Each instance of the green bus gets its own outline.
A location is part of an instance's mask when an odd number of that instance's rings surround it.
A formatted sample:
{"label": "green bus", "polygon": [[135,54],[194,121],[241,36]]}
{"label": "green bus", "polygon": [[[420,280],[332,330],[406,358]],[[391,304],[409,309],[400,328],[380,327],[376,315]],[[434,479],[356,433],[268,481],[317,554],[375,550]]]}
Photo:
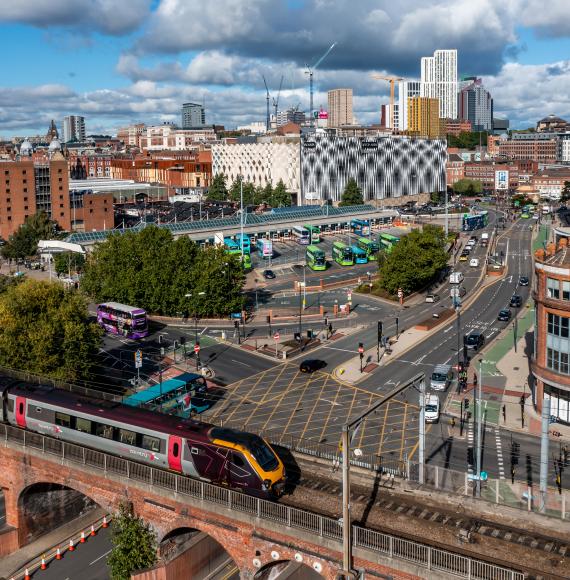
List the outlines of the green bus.
{"label": "green bus", "polygon": [[311,225],[305,225],[303,226],[309,233],[310,238],[309,243],[312,244],[319,243],[321,240],[321,236],[320,238],[321,231],[320,227]]}
{"label": "green bus", "polygon": [[357,241],[357,245],[360,249],[364,250],[369,261],[377,261],[377,254],[380,249],[379,243],[373,240],[366,238],[359,238]]}
{"label": "green bus", "polygon": [[242,263],[244,270],[248,271],[252,269],[252,262],[250,253],[248,251],[247,254],[244,250],[243,259],[243,263]]}
{"label": "green bus", "polygon": [[327,265],[326,263],[325,252],[313,245],[309,245],[306,250],[306,264],[309,268],[313,270],[318,271],[326,270]]}
{"label": "green bus", "polygon": [[332,257],[334,261],[343,266],[350,266],[354,265],[354,258],[353,253],[350,247],[345,244],[338,241],[334,242],[332,250]]}
{"label": "green bus", "polygon": [[381,233],[379,236],[379,240],[380,248],[388,253],[392,251],[393,247],[400,241],[400,238],[387,233]]}

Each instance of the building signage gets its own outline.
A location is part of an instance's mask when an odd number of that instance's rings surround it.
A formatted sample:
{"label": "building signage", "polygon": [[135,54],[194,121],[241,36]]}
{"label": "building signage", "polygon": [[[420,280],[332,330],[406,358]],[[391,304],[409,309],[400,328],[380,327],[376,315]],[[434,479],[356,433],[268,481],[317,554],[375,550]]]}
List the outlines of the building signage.
{"label": "building signage", "polygon": [[376,141],[362,141],[361,146],[362,150],[377,150],[378,148],[378,142]]}
{"label": "building signage", "polygon": [[495,190],[509,190],[509,171],[505,170],[499,170],[495,172]]}
{"label": "building signage", "polygon": [[316,147],[316,143],[313,141],[305,141],[303,145],[305,149],[315,149]]}

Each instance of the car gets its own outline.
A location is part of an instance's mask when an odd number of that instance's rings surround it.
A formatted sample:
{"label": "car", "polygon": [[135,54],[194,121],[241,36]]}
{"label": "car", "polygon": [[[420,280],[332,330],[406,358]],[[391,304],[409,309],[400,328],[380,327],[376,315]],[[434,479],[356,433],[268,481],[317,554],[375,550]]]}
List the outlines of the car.
{"label": "car", "polygon": [[511,311],[508,309],[503,309],[499,312],[497,320],[500,321],[505,322],[509,321],[512,315]]}
{"label": "car", "polygon": [[520,217],[523,219],[530,219],[530,215],[528,213],[524,212],[525,213],[522,213]]}
{"label": "car", "polygon": [[433,390],[445,391],[450,384],[453,378],[453,374],[452,367],[446,364],[439,364],[435,366],[431,376],[430,384],[430,388]]}
{"label": "car", "polygon": [[271,270],[268,269],[263,271],[263,277],[266,279],[271,280],[276,278],[276,277],[275,273]]}
{"label": "car", "polygon": [[510,302],[509,306],[512,307],[521,307],[522,305],[522,297],[518,295],[513,295],[510,300]]}
{"label": "car", "polygon": [[426,395],[425,404],[425,408],[424,413],[425,421],[429,423],[436,423],[439,421],[440,409],[439,399],[437,395],[433,394]]}
{"label": "car", "polygon": [[462,249],[462,254],[464,254],[469,255],[471,251],[472,248],[469,246],[465,246],[463,250]]}
{"label": "car", "polygon": [[460,284],[464,281],[464,276],[462,272],[454,272],[450,274],[449,281],[450,284]]}
{"label": "car", "polygon": [[538,220],[539,219],[539,215],[538,213],[534,213],[532,216],[533,221],[534,220]]}
{"label": "car", "polygon": [[469,255],[467,254],[462,253],[459,258],[459,261],[467,261]]}
{"label": "car", "polygon": [[472,267],[478,267],[479,265],[479,259],[477,258],[472,258],[469,263],[469,266]]}
{"label": "car", "polygon": [[484,346],[485,342],[485,338],[482,332],[477,331],[473,331],[468,335],[464,335],[464,343],[468,350],[478,351]]}
{"label": "car", "polygon": [[528,286],[529,284],[529,278],[525,276],[521,276],[520,278],[519,276],[519,286]]}
{"label": "car", "polygon": [[466,288],[463,286],[457,286],[459,287],[454,287],[450,288],[450,297],[453,298],[458,296],[461,297],[465,296],[467,292]]}
{"label": "car", "polygon": [[299,368],[300,372],[310,374],[319,370],[326,366],[326,362],[321,360],[315,359],[307,359],[302,361]]}
{"label": "car", "polygon": [[466,244],[466,248],[471,248],[475,246],[476,245],[476,241],[472,239],[469,239]]}
{"label": "car", "polygon": [[434,303],[439,302],[440,298],[441,297],[437,294],[427,294],[426,297],[425,302],[428,303]]}

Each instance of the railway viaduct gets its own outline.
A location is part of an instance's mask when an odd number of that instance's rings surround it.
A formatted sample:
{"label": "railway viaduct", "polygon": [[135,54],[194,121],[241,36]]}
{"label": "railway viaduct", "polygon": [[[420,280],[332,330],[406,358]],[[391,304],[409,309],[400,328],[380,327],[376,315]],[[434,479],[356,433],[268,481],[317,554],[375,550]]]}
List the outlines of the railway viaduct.
{"label": "railway viaduct", "polygon": [[[260,578],[259,573],[278,563],[290,562],[293,568],[304,570],[302,575],[288,574],[290,578],[317,576],[329,579],[337,577],[342,565],[341,525],[337,520],[272,502],[257,499],[136,463],[0,424],[0,485],[5,497],[7,528],[0,537],[0,557],[18,549],[46,531],[46,525],[80,508],[90,501],[111,512],[115,512],[121,502],[131,502],[135,512],[151,524],[160,541],[181,531],[196,530],[212,538],[221,545],[237,566],[243,579]],[[353,539],[354,566],[370,577],[407,580],[419,578],[457,578],[457,571],[464,577],[495,578],[488,565],[450,552],[444,552],[362,528]],[[517,580],[523,576],[503,569],[507,573],[500,578]],[[144,578],[167,578],[153,575]]]}

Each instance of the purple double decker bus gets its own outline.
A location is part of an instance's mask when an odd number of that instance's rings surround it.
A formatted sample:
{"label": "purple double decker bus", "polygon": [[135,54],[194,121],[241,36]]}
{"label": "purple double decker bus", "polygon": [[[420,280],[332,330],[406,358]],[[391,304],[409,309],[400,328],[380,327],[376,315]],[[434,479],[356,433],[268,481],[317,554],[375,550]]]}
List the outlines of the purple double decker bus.
{"label": "purple double decker bus", "polygon": [[97,322],[101,326],[109,333],[123,336],[127,338],[134,339],[142,338],[148,336],[148,326],[147,315],[145,310],[114,302],[103,303],[97,306]]}

